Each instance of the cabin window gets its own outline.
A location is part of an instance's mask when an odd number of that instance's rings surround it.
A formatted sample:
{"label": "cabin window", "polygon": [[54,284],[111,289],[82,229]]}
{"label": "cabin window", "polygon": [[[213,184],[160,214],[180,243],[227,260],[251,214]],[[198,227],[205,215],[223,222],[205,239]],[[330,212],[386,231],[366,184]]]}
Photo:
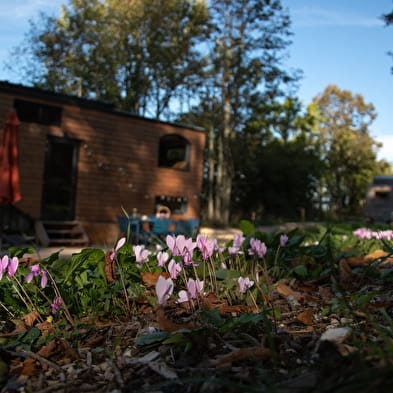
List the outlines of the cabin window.
{"label": "cabin window", "polygon": [[165,196],[161,195],[163,196],[156,196],[155,200],[156,210],[159,211],[160,207],[163,206],[169,208],[171,214],[185,214],[187,210],[188,202],[187,198],[183,197],[179,197]]}
{"label": "cabin window", "polygon": [[389,194],[391,194],[387,191],[376,191],[375,194],[375,198],[378,199],[387,199],[389,198]]}
{"label": "cabin window", "polygon": [[28,122],[37,123],[47,125],[61,126],[62,108],[57,106],[45,105],[40,103],[22,100],[16,99],[14,102],[14,106],[17,112],[18,116],[21,121]]}
{"label": "cabin window", "polygon": [[166,135],[160,138],[159,149],[159,166],[162,167],[177,169],[182,170],[189,170],[190,142],[189,144],[188,140],[179,135],[173,134],[169,134],[171,135]]}

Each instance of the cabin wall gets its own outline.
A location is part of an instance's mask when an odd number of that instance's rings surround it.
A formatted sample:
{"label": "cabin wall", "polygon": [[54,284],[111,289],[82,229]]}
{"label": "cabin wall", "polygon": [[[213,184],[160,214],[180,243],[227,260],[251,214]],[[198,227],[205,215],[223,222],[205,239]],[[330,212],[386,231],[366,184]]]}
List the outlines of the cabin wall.
{"label": "cabin wall", "polygon": [[[4,118],[13,104],[15,98],[63,107],[61,127],[22,122],[19,129],[20,149],[20,173],[22,200],[15,205],[35,219],[40,219],[45,166],[45,151],[48,134],[80,140],[77,182],[75,218],[80,220],[92,242],[96,244],[112,244],[118,235],[117,216],[123,215],[122,208],[130,213],[136,208],[140,214],[151,215],[155,213],[155,196],[187,197],[188,209],[181,218],[199,217],[203,166],[203,152],[205,141],[205,134],[200,131],[126,115],[100,111],[75,105],[69,105],[33,98],[28,95],[15,95],[0,92],[0,112]],[[179,134],[188,140],[191,146],[190,155],[190,169],[185,171],[176,169],[158,167],[159,139],[166,134]]]}

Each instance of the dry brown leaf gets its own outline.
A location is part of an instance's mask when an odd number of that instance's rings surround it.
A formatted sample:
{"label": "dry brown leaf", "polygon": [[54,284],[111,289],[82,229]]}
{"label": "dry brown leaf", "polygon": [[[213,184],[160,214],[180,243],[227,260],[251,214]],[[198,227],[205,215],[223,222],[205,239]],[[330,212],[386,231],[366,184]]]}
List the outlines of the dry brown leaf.
{"label": "dry brown leaf", "polygon": [[254,306],[240,305],[222,305],[218,307],[220,314],[225,314],[232,313],[230,314],[247,313],[258,313],[260,310]]}
{"label": "dry brown leaf", "polygon": [[252,347],[242,348],[236,349],[229,353],[218,357],[213,363],[220,368],[226,368],[231,366],[233,362],[244,360],[266,360],[270,359],[271,355],[271,351],[268,349],[261,346],[254,346]]}
{"label": "dry brown leaf", "polygon": [[[379,258],[383,258],[388,256],[388,253],[382,250],[378,249],[364,256],[358,256],[347,258],[346,259],[347,262],[349,266],[354,267],[360,267],[364,266],[369,265]],[[393,258],[388,258],[388,260],[393,260]]]}
{"label": "dry brown leaf", "polygon": [[40,260],[41,259],[30,257],[23,257],[18,259],[19,263],[24,263],[29,265],[35,263],[39,262]]}
{"label": "dry brown leaf", "polygon": [[22,332],[25,332],[27,329],[23,326],[17,326],[13,331],[8,333],[4,333],[0,334],[1,339],[2,338],[6,338],[16,336]]}
{"label": "dry brown leaf", "polygon": [[168,319],[165,315],[164,309],[162,307],[158,307],[156,313],[156,318],[159,326],[161,330],[171,333],[177,331],[181,329],[186,329],[191,330],[195,328],[196,327],[192,324],[179,324],[175,323]]}
{"label": "dry brown leaf", "polygon": [[113,257],[112,259],[111,256],[112,251],[107,251],[105,255],[105,261],[104,270],[106,278],[109,283],[114,282],[116,279],[115,265],[115,261]]}
{"label": "dry brown leaf", "polygon": [[50,358],[57,349],[57,345],[56,340],[53,340],[48,343],[48,344],[43,346],[37,353],[39,355],[45,358]]}
{"label": "dry brown leaf", "polygon": [[80,346],[84,348],[89,347],[93,347],[93,348],[98,344],[102,343],[105,339],[106,337],[103,335],[95,335],[91,337],[90,337]]}
{"label": "dry brown leaf", "polygon": [[296,318],[301,322],[306,325],[313,325],[313,312],[311,309],[307,309],[305,310],[299,314],[298,314]]}
{"label": "dry brown leaf", "polygon": [[64,339],[58,339],[57,344],[57,349],[58,353],[61,357],[61,360],[59,360],[59,364],[60,362],[63,364],[68,364],[76,360],[80,360],[80,356],[77,351],[71,348],[70,344]]}
{"label": "dry brown leaf", "polygon": [[155,273],[147,272],[141,272],[142,281],[147,285],[150,286],[155,286],[159,276],[163,276],[165,278],[169,278],[170,276],[170,274],[166,272],[153,272]]}
{"label": "dry brown leaf", "polygon": [[20,373],[20,374],[28,376],[32,376],[36,374],[37,369],[36,364],[36,360],[30,358],[23,360],[23,367]]}
{"label": "dry brown leaf", "polygon": [[208,294],[201,299],[203,307],[208,310],[217,309],[219,309],[224,306],[228,306],[228,302],[227,301],[222,299],[218,299],[215,293],[213,292],[209,292]]}
{"label": "dry brown leaf", "polygon": [[298,302],[303,302],[304,298],[304,297],[301,293],[294,290],[288,285],[283,281],[279,281],[276,288],[278,293],[285,298],[289,296],[293,296]]}
{"label": "dry brown leaf", "polygon": [[341,284],[346,284],[353,283],[356,275],[352,272],[352,270],[349,265],[345,259],[341,259],[339,263],[339,272],[340,280]]}
{"label": "dry brown leaf", "polygon": [[23,316],[21,318],[24,322],[27,327],[31,327],[37,319],[39,317],[39,313],[35,310],[31,312],[30,313]]}
{"label": "dry brown leaf", "polygon": [[51,333],[53,333],[55,330],[53,323],[46,321],[45,321],[41,323],[37,323],[36,326],[41,332],[42,336],[44,336],[44,337]]}
{"label": "dry brown leaf", "polygon": [[318,291],[323,301],[327,302],[333,298],[333,295],[330,289],[331,288],[325,287],[320,287],[319,286]]}

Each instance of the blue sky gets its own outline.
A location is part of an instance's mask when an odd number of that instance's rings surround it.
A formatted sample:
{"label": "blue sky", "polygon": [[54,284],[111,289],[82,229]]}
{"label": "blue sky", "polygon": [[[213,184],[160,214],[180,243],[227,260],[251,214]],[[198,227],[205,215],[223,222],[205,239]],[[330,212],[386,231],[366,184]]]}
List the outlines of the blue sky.
{"label": "blue sky", "polygon": [[[393,0],[282,0],[283,5],[289,9],[292,20],[292,44],[289,48],[290,57],[287,61],[288,66],[304,70],[298,95],[305,105],[311,102],[312,98],[323,91],[328,84],[336,84],[339,88],[362,94],[366,102],[374,104],[378,116],[371,126],[371,135],[384,145],[378,156],[393,163],[393,76],[390,69],[393,65],[393,59],[386,54],[393,49],[393,26],[387,28],[379,18],[383,14],[393,10]],[[14,83],[24,83],[16,75],[12,75],[3,69],[3,63],[12,48],[20,44],[29,28],[28,20],[38,16],[39,11],[58,14],[61,5],[66,0],[0,0],[0,80],[7,80]]]}

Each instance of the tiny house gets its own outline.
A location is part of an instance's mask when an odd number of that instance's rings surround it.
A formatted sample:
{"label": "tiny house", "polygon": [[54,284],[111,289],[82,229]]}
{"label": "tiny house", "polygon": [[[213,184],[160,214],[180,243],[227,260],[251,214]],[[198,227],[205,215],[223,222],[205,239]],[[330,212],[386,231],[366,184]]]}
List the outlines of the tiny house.
{"label": "tiny house", "polygon": [[[174,218],[185,219],[199,218],[203,170],[203,154],[206,136],[202,129],[154,120],[119,111],[110,104],[0,81],[0,119],[4,124],[4,119],[11,108],[15,108],[21,123],[19,128],[21,200],[15,204],[15,208],[38,224],[54,222],[59,224],[74,223],[84,231],[91,244],[113,244],[119,233],[117,220],[125,211],[131,214],[153,215],[164,206]],[[62,229],[61,225],[53,231],[60,233]]]}
{"label": "tiny house", "polygon": [[382,223],[390,223],[393,218],[393,176],[381,175],[379,176],[375,176],[372,184],[368,185],[366,194],[365,213],[366,218],[371,222]]}

